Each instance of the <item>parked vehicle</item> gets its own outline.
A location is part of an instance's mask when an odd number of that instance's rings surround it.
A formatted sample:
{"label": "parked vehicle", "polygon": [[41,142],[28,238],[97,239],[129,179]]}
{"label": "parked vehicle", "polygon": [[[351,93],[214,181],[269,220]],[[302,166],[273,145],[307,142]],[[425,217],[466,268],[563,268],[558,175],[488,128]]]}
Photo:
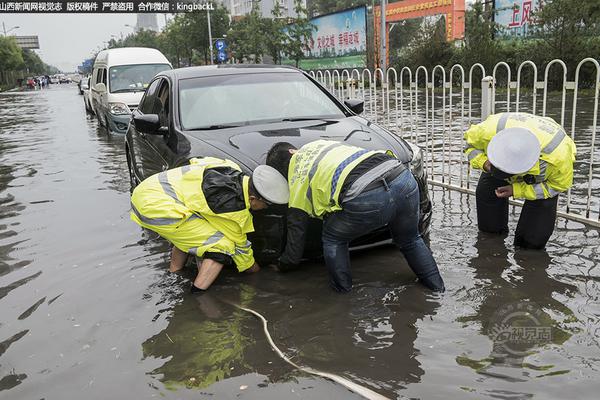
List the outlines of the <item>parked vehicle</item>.
{"label": "parked vehicle", "polygon": [[119,48],[100,51],[97,56],[93,67],[91,93],[92,104],[99,123],[107,127],[110,132],[125,134],[131,115],[131,111],[135,109],[143,95],[146,88],[153,77],[158,73],[172,68],[171,64],[161,52],[155,49],[145,48]]}
{"label": "parked vehicle", "polygon": [[91,101],[91,92],[90,87],[91,81],[91,77],[87,77],[82,80],[82,84],[83,90],[83,98],[85,106],[86,112],[93,114],[95,114],[94,111]]}
{"label": "parked vehicle", "polygon": [[[190,158],[210,156],[234,160],[248,173],[264,162],[269,148],[277,142],[286,141],[299,147],[311,141],[322,139],[335,140],[369,149],[385,149],[399,153],[407,142],[379,126],[360,116],[364,105],[362,100],[347,100],[342,103],[306,73],[290,67],[245,65],[241,64],[184,68],[161,72],[152,80],[139,106],[133,113],[126,136],[125,146],[132,189],[147,177],[170,168],[186,165]],[[254,224],[256,231],[251,237],[257,258],[264,262],[271,261],[282,252],[286,235],[286,207],[273,207],[255,214]],[[411,169],[419,184],[421,197],[420,212],[420,229],[423,234],[428,234],[431,217],[431,205],[423,163],[422,152],[417,146],[409,144],[413,152]],[[305,256],[311,257],[321,255],[321,220],[314,219],[311,224]],[[352,242],[353,248],[381,244],[389,241],[389,230],[382,229]]]}
{"label": "parked vehicle", "polygon": [[78,83],[78,87],[80,95],[83,95],[85,90],[88,90],[89,88],[89,79],[87,78],[82,78]]}
{"label": "parked vehicle", "polygon": [[65,84],[72,83],[72,80],[68,77],[65,75],[59,75],[59,84]]}

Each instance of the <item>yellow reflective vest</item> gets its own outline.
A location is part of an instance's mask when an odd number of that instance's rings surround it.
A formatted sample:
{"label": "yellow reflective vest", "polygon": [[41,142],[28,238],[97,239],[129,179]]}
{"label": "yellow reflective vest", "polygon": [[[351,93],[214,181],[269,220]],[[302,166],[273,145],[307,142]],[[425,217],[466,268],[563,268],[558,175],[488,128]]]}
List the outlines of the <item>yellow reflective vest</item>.
{"label": "yellow reflective vest", "polygon": [[372,151],[333,141],[319,140],[304,145],[292,156],[288,172],[288,179],[290,192],[289,207],[301,209],[313,217],[321,217],[325,214],[337,211],[342,209],[339,203],[339,195],[346,178],[353,168],[367,158],[377,153],[384,153],[384,151]]}
{"label": "yellow reflective vest", "polygon": [[[488,159],[486,152],[488,144],[496,133],[506,128],[517,127],[523,127],[532,131],[540,142],[541,153],[539,161],[527,172],[512,177],[507,181],[513,185],[513,198],[530,200],[545,199],[550,198],[568,190],[572,186],[573,176],[573,164],[576,154],[576,145],[560,125],[550,118],[537,116],[525,113],[506,112],[489,116],[486,120],[469,128],[463,136],[467,143],[465,153],[473,169],[483,169],[483,165]],[[533,181],[524,177],[528,176],[533,177]]]}
{"label": "yellow reflective vest", "polygon": [[132,193],[131,202],[132,209],[131,219],[143,227],[153,230],[170,241],[182,251],[199,256],[208,251],[230,255],[240,271],[250,268],[254,263],[251,244],[247,239],[247,233],[254,231],[248,193],[249,178],[244,175],[242,183],[245,208],[239,211],[216,213],[209,206],[202,190],[202,184],[205,170],[213,168],[226,167],[241,171],[240,167],[231,161],[208,157],[200,159],[191,159],[189,165],[158,173],[148,178],[138,185]]}

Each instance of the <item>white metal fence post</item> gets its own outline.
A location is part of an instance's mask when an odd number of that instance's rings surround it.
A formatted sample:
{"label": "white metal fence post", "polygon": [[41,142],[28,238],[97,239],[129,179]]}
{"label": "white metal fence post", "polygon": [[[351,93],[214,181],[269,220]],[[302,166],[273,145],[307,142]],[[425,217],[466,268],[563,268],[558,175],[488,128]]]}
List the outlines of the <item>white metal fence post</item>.
{"label": "white metal fence post", "polygon": [[495,84],[494,78],[491,76],[487,76],[482,79],[481,87],[482,91],[481,108],[481,117],[482,121],[486,119],[492,112],[493,108],[493,96],[494,92]]}

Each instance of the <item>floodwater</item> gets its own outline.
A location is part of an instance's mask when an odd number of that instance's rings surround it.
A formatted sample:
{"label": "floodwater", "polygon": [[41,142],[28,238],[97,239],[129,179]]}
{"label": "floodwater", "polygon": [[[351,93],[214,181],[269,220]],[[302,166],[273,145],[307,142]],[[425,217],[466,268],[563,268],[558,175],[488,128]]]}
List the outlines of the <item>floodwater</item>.
{"label": "floodwater", "polygon": [[[484,236],[477,233],[473,198],[435,189],[431,246],[445,280],[447,292],[435,295],[417,284],[399,253],[392,248],[380,248],[352,255],[355,291],[344,296],[328,290],[324,265],[316,260],[299,271],[282,275],[266,269],[250,277],[227,270],[205,296],[195,297],[187,292],[195,271],[191,266],[181,275],[167,273],[169,244],[129,221],[129,188],[122,136],[108,135],[84,111],[83,101],[72,84],[37,92],[0,94],[0,398],[5,399],[252,399],[360,399],[341,385],[294,370],[271,350],[258,320],[228,303],[240,304],[262,313],[269,321],[275,343],[296,363],[343,376],[391,398],[596,399],[600,388],[600,263],[598,231],[561,219],[545,253],[514,251],[511,234],[506,238]],[[513,232],[518,214],[510,218]]]}

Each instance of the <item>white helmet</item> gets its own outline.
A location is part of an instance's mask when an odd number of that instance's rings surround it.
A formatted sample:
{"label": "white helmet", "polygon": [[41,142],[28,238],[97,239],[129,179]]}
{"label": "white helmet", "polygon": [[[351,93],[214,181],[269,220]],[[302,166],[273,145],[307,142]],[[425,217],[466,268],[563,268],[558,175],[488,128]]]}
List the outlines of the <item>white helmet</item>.
{"label": "white helmet", "polygon": [[513,175],[521,174],[527,172],[538,162],[541,151],[539,141],[533,132],[528,129],[520,127],[514,127],[505,129],[497,133],[491,140],[487,148],[487,155],[491,164],[498,169],[506,173]]}
{"label": "white helmet", "polygon": [[260,165],[254,169],[252,176],[252,180],[254,187],[262,199],[263,199],[272,204],[287,204],[289,200],[289,189],[287,180],[275,169],[266,165]]}

